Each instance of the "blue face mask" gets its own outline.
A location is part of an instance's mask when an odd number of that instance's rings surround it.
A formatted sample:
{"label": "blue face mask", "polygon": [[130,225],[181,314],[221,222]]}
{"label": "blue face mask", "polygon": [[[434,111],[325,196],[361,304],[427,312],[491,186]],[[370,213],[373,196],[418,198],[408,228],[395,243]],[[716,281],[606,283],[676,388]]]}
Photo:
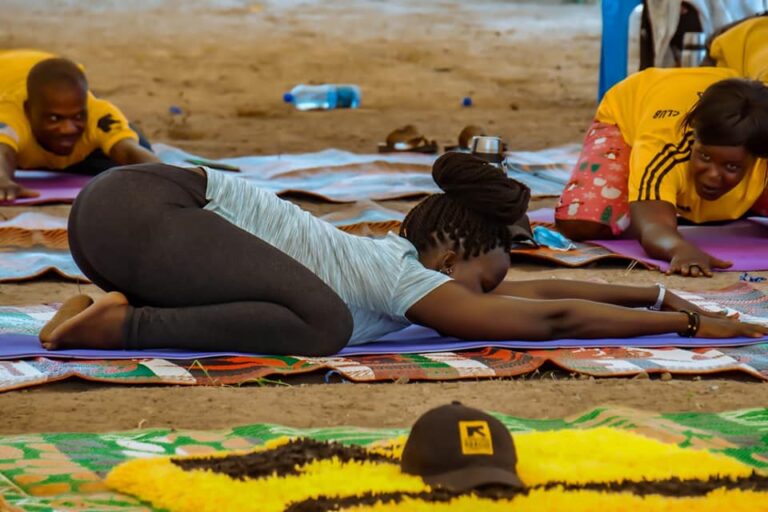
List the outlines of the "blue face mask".
{"label": "blue face mask", "polygon": [[533,236],[534,240],[538,245],[547,247],[554,250],[567,251],[575,248],[573,242],[558,232],[542,226],[535,226],[533,229]]}

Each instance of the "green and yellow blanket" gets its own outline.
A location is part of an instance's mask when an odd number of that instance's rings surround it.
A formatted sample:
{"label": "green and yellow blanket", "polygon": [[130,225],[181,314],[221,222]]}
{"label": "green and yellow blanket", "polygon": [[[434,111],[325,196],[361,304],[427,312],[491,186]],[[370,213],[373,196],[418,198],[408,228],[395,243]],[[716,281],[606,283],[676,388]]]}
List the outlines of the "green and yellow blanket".
{"label": "green and yellow blanket", "polygon": [[601,408],[578,416],[552,420],[532,420],[499,415],[500,419],[515,436],[520,461],[517,469],[528,490],[509,494],[492,490],[480,495],[458,495],[426,487],[418,478],[402,474],[396,462],[407,430],[346,428],[296,429],[273,425],[253,425],[212,432],[159,429],[107,434],[40,434],[0,437],[0,492],[6,507],[37,511],[242,510],[288,510],[293,512],[331,510],[377,511],[398,510],[593,510],[599,507],[606,510],[768,510],[768,496],[765,473],[768,467],[768,408],[712,414],[699,413],[655,414],[620,408]]}

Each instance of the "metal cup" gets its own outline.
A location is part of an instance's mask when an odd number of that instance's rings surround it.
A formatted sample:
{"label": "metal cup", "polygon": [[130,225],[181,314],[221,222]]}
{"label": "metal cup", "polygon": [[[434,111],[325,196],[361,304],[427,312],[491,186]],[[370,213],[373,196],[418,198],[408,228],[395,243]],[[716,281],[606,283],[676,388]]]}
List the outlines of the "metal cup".
{"label": "metal cup", "polygon": [[470,148],[472,154],[494,164],[499,164],[504,160],[503,149],[503,143],[500,137],[490,136],[475,136],[471,139]]}

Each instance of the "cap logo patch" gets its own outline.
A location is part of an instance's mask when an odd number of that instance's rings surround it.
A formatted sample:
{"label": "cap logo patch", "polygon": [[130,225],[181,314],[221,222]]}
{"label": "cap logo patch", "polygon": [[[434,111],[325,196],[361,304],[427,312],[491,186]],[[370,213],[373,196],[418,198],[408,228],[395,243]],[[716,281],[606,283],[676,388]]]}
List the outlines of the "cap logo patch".
{"label": "cap logo patch", "polygon": [[487,421],[459,421],[459,429],[461,445],[461,450],[463,455],[493,455],[493,444],[490,429]]}

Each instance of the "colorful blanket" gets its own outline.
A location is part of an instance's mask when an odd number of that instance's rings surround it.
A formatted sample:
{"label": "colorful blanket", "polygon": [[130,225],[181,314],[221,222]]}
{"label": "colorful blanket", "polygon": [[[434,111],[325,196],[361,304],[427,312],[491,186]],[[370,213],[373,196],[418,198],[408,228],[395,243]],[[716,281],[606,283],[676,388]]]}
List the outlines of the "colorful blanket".
{"label": "colorful blanket", "polygon": [[59,250],[35,247],[37,248],[25,249],[0,248],[0,282],[15,282],[31,280],[52,272],[62,278],[83,283],[89,282],[77,266],[68,250]]}
{"label": "colorful blanket", "polygon": [[[109,489],[103,479],[119,464],[149,457],[201,455],[223,450],[241,450],[254,448],[284,436],[305,437],[321,441],[337,441],[349,445],[369,445],[406,435],[406,429],[365,429],[349,427],[298,429],[275,425],[257,424],[216,431],[202,431],[157,429],[101,434],[73,433],[29,434],[0,437],[0,496],[11,506],[42,512],[100,510],[118,512],[154,510],[135,498]],[[512,433],[563,431],[563,434],[607,427],[686,448],[693,448],[724,456],[759,470],[768,469],[768,441],[764,433],[768,427],[768,409],[755,409],[718,413],[681,413],[657,414],[623,408],[610,407],[597,409],[562,419],[534,420],[496,414]],[[616,447],[609,442],[607,448]]]}
{"label": "colorful blanket", "polygon": [[54,216],[39,212],[24,212],[9,220],[0,222],[0,246],[31,247],[37,245],[60,250],[68,249],[67,230],[67,221],[65,217]]}
{"label": "colorful blanket", "polygon": [[[390,199],[422,196],[439,191],[430,176],[432,164],[437,156],[407,153],[389,154],[355,154],[333,148],[315,153],[241,157],[217,160],[206,160],[174,147],[159,143],[154,145],[154,149],[163,162],[182,166],[199,165],[206,162],[210,165],[223,164],[241,169],[238,176],[256,182],[262,187],[281,195],[297,194],[310,196],[326,201],[343,203],[366,199]],[[506,155],[508,175],[530,186],[534,197],[556,197],[561,193],[579,153],[579,145],[571,145],[534,152],[511,152]],[[15,205],[27,205],[60,202],[72,202],[90,177],[43,171],[18,171],[19,183],[41,192],[41,197],[16,200]]]}
{"label": "colorful blanket", "polygon": [[599,377],[629,377],[641,374],[700,375],[730,372],[737,372],[768,381],[768,343],[745,347],[686,349],[673,348],[643,349],[632,347],[594,349],[568,349],[521,351],[493,348],[452,352],[313,358],[291,356],[217,357],[200,360],[171,360],[155,358],[116,360],[63,360],[38,357],[29,359],[0,361],[0,392],[30,387],[72,378],[115,384],[150,384],[218,386],[269,383],[280,379],[290,383],[293,376],[311,374],[316,382],[395,382],[469,380],[506,378],[536,373],[547,368],[559,368],[568,372]]}
{"label": "colorful blanket", "polygon": [[[626,430],[599,427],[594,429],[514,433],[515,471],[525,488],[461,491],[430,486],[418,476],[400,470],[400,461],[404,457],[405,435],[365,447],[311,439],[283,437],[249,451],[225,451],[209,455],[155,457],[124,462],[112,470],[106,478],[106,486],[172,512],[228,510],[261,512],[336,511],[381,512],[446,511],[456,512],[528,510],[547,511],[572,510],[641,511],[702,509],[720,510],[749,501],[755,511],[768,506],[768,475],[725,455],[663,443]],[[487,428],[487,422],[481,421],[456,429],[462,432],[462,449],[493,455],[494,446],[478,428]]]}
{"label": "colorful blanket", "polygon": [[[74,377],[118,384],[233,385],[263,382],[268,378],[287,378],[312,372],[319,381],[385,382],[428,381],[510,377],[532,373],[550,364],[570,372],[601,377],[659,373],[696,375],[735,371],[768,381],[768,342],[749,346],[686,349],[665,347],[643,348],[628,346],[519,351],[504,348],[484,347],[460,351],[456,348],[412,353],[380,353],[313,358],[290,356],[227,356],[208,353],[185,359],[178,354],[144,353],[143,357],[122,358],[120,354],[109,354],[110,358],[58,359],[65,354],[40,352],[43,356],[0,360],[0,391],[23,388]],[[768,317],[768,296],[745,282],[722,290],[696,294],[679,292],[706,308],[739,311],[744,319],[764,323]],[[28,335],[34,342],[37,332],[55,311],[55,305],[30,307],[0,307],[0,339],[5,339],[7,333]]]}

